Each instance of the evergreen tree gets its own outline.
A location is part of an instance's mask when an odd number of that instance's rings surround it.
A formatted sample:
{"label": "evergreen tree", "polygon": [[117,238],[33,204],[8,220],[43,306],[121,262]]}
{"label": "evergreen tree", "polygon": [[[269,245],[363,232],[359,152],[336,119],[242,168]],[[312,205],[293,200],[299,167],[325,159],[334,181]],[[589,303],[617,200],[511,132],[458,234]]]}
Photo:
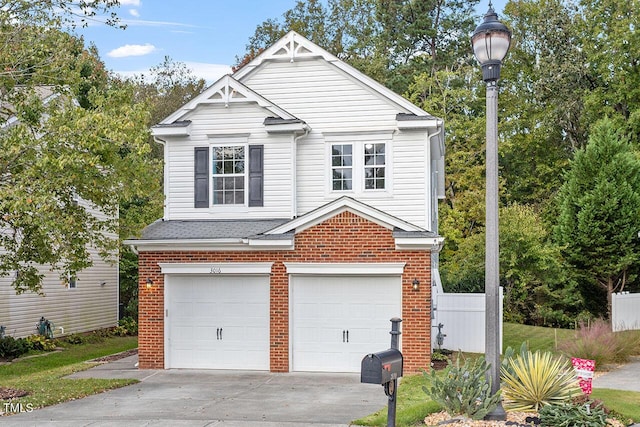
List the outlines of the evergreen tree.
{"label": "evergreen tree", "polygon": [[[621,136],[610,119],[605,118],[595,125],[585,148],[577,152],[558,196],[559,214],[555,235],[563,248],[563,254],[582,280],[582,290],[585,299],[593,303],[591,310],[606,306],[606,315],[611,316],[611,297],[614,292],[622,291],[630,280],[631,268],[640,261],[640,244],[638,236],[640,229],[640,159],[626,138]],[[606,294],[606,305],[602,299]],[[599,294],[600,300],[594,300]]]}

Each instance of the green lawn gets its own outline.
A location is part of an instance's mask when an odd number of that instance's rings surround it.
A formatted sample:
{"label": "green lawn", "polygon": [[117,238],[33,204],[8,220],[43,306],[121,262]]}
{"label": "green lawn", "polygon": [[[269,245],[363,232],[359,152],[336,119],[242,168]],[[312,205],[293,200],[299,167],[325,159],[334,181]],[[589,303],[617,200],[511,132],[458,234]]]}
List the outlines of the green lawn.
{"label": "green lawn", "polygon": [[[429,414],[440,411],[441,409],[440,405],[430,400],[422,390],[422,386],[426,386],[430,385],[430,379],[421,375],[413,375],[401,378],[398,390],[398,398],[396,410],[396,426],[414,426],[423,423],[424,418]],[[371,426],[387,426],[387,407],[385,407],[370,415],[353,422],[354,425]],[[380,386],[380,393],[384,393],[383,388]]]}
{"label": "green lawn", "polygon": [[[106,380],[102,379],[67,379],[63,377],[75,372],[88,369],[95,365],[84,361],[136,348],[137,346],[137,337],[114,337],[105,339],[99,342],[94,342],[78,345],[66,345],[62,351],[19,360],[7,365],[0,366],[0,383],[1,387],[23,390],[29,392],[28,396],[11,400],[12,406],[8,407],[10,414],[12,407],[16,411],[47,406],[139,382],[131,379]],[[4,404],[0,409],[0,413],[5,410]]]}
{"label": "green lawn", "polygon": [[[396,426],[401,427],[410,427],[422,425],[425,417],[430,414],[441,410],[440,406],[429,399],[421,387],[429,385],[429,380],[422,375],[413,375],[402,378],[398,391]],[[518,351],[523,341],[527,341],[531,350],[550,351],[556,353],[556,344],[563,339],[569,339],[573,336],[574,330],[547,328],[505,323],[503,327],[503,345],[505,349],[510,346]],[[594,389],[592,398],[602,400],[605,406],[619,414],[622,418],[640,422],[640,393],[626,391],[602,389]],[[385,407],[379,411],[366,417],[353,421],[354,425],[373,426],[387,426],[387,408]],[[383,393],[382,386],[380,392]]]}
{"label": "green lawn", "polygon": [[504,322],[503,327],[503,353],[506,348],[511,347],[518,352],[523,342],[527,342],[531,351],[550,351],[557,354],[557,344],[562,341],[572,338],[576,330],[549,328],[524,325]]}

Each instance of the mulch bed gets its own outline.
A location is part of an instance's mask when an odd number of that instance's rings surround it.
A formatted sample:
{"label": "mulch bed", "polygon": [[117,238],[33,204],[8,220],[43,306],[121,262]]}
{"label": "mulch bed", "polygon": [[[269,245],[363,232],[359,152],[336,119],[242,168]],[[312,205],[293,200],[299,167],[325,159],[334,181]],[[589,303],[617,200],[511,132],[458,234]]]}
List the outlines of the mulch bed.
{"label": "mulch bed", "polygon": [[25,396],[27,396],[29,393],[26,391],[15,389],[10,388],[0,387],[0,400],[8,400]]}

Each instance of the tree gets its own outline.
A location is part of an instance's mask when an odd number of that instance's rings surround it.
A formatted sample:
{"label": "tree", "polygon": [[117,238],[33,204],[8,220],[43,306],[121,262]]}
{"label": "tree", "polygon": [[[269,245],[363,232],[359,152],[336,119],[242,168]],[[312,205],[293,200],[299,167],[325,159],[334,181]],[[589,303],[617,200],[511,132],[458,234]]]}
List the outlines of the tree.
{"label": "tree", "polygon": [[479,0],[466,1],[458,0],[376,0],[376,18],[381,28],[378,44],[379,54],[388,59],[385,85],[398,93],[404,93],[415,75],[428,70],[428,72],[450,67],[470,56],[469,36],[475,27],[474,16],[474,9]]}
{"label": "tree", "polygon": [[[39,267],[46,265],[64,280],[92,264],[88,249],[95,248],[106,260],[118,248],[120,234],[127,236],[140,225],[127,218],[117,218],[120,202],[134,199],[142,194],[153,194],[159,165],[150,159],[147,126],[148,112],[145,104],[135,104],[133,87],[111,84],[96,51],[84,49],[82,40],[62,31],[74,25],[75,19],[89,19],[97,13],[106,13],[117,1],[83,1],[78,4],[64,1],[15,1],[0,2],[0,42],[9,48],[0,50],[0,99],[2,127],[0,133],[0,233],[0,274],[15,277],[13,285],[17,292],[41,292],[42,273]],[[93,216],[88,207],[101,213]],[[113,14],[107,23],[115,25]]]}
{"label": "tree", "polygon": [[[558,246],[551,241],[549,232],[538,215],[530,206],[513,205],[500,209],[500,283],[504,290],[504,316],[507,321],[534,325],[555,326],[569,326],[583,307],[582,300],[575,288],[575,284],[563,268]],[[459,248],[442,267],[443,277],[448,291],[467,292],[484,292],[484,269],[485,239],[484,231],[462,240]]]}
{"label": "tree", "polygon": [[577,152],[558,196],[559,216],[555,232],[557,240],[563,246],[563,254],[583,281],[583,294],[593,296],[593,286],[598,286],[606,297],[606,306],[602,300],[595,303],[607,307],[606,314],[611,317],[611,297],[614,292],[622,291],[629,280],[632,267],[640,261],[640,250],[638,234],[640,230],[640,159],[627,139],[618,132],[610,119],[606,118],[594,125],[586,148]]}
{"label": "tree", "polygon": [[581,0],[582,23],[584,30],[584,38],[580,41],[586,57],[582,65],[587,69],[594,83],[593,89],[585,95],[585,119],[594,122],[606,114],[635,144],[640,143],[640,34],[638,30],[640,26],[640,2],[636,0],[623,1],[609,0]]}
{"label": "tree", "polygon": [[546,208],[550,195],[555,194],[562,182],[562,174],[575,150],[586,145],[587,125],[585,124],[583,94],[589,91],[592,86],[585,65],[585,54],[580,46],[581,32],[578,14],[570,2],[559,0],[512,0],[505,7],[506,23],[513,30],[512,44],[502,72],[500,101],[501,161],[501,172],[506,188],[507,203],[523,203],[535,205],[539,210]]}

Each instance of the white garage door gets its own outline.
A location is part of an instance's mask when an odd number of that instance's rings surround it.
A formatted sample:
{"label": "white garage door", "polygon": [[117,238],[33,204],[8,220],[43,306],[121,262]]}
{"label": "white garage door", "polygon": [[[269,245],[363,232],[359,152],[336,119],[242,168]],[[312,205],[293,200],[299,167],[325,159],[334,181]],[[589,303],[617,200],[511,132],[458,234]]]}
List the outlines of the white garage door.
{"label": "white garage door", "polygon": [[269,370],[269,276],[212,275],[208,276],[186,275],[167,275],[165,282],[166,290],[165,299],[166,315],[165,368],[241,369],[260,370]]}
{"label": "white garage door", "polygon": [[394,276],[291,276],[292,306],[292,366],[295,371],[360,372],[362,358],[370,353],[387,349],[390,345],[391,317],[401,317],[401,278]]}

